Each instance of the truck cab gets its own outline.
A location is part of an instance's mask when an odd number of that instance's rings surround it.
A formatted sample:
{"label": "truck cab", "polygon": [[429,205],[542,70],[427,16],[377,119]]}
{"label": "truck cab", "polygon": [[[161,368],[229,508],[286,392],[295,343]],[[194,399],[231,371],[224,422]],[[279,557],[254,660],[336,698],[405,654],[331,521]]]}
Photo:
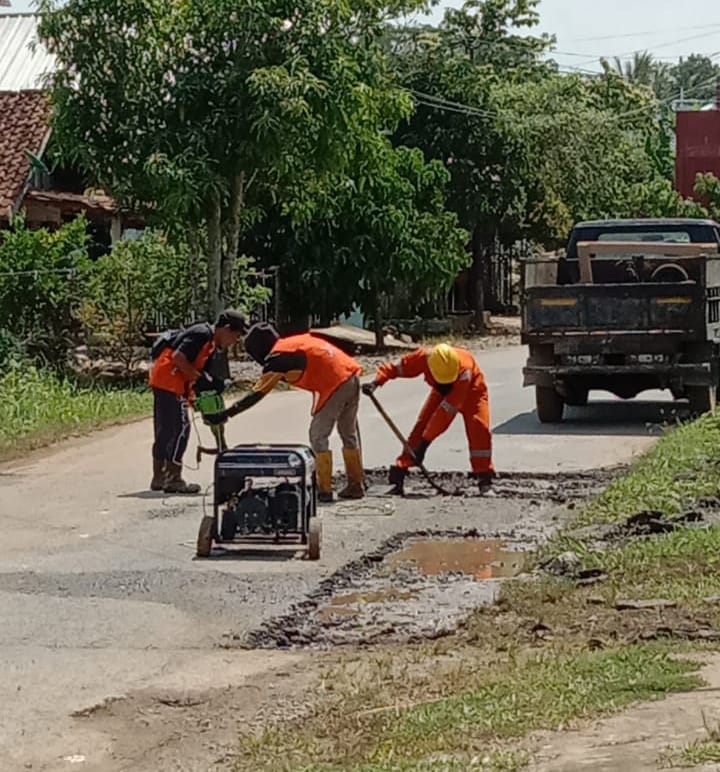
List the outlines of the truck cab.
{"label": "truck cab", "polygon": [[688,398],[693,414],[714,410],[719,379],[720,309],[720,226],[712,220],[660,218],[579,222],[571,231],[564,257],[534,257],[522,263],[522,340],[530,349],[524,373],[525,386],[535,386],[537,415],[542,423],[561,422],[566,405],[585,406],[590,390],[605,390],[627,400],[648,389],[669,389],[676,399]]}

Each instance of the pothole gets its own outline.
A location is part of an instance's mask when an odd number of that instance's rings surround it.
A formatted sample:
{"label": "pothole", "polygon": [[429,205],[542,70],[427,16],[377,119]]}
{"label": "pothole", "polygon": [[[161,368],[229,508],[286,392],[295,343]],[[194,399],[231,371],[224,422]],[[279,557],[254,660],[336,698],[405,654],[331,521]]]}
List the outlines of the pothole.
{"label": "pothole", "polygon": [[[624,471],[626,467],[618,466],[589,472],[545,473],[521,472],[505,472],[499,473],[490,490],[483,495],[478,492],[477,484],[464,473],[456,472],[437,472],[432,474],[433,480],[444,487],[447,491],[469,498],[483,496],[504,499],[521,499],[533,501],[561,503],[578,501],[598,495],[617,477]],[[411,497],[415,496],[438,495],[420,473],[414,470],[407,479],[405,486],[406,493]],[[387,470],[381,469],[373,469],[366,472],[366,479],[373,486],[381,489],[388,487]]]}
{"label": "pothole", "polygon": [[502,579],[519,575],[527,563],[527,546],[510,541],[453,535],[412,534],[387,542],[381,555],[375,554],[342,570],[313,597],[298,605],[291,614],[272,621],[263,628],[252,633],[241,644],[251,648],[326,647],[346,645],[365,645],[382,642],[433,639],[452,633],[474,608],[495,602]]}
{"label": "pothole", "polygon": [[511,577],[519,574],[524,565],[526,552],[509,549],[507,543],[499,540],[463,539],[424,539],[411,542],[402,550],[389,556],[388,561],[390,566],[414,565],[420,573],[426,576],[438,576],[450,573],[458,573],[480,580]]}

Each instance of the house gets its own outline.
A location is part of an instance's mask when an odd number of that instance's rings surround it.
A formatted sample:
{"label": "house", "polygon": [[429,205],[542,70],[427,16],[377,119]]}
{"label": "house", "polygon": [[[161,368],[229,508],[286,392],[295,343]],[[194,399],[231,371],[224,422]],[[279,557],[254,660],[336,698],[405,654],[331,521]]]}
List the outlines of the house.
{"label": "house", "polygon": [[0,14],[0,228],[6,228],[14,215],[22,212],[29,227],[57,227],[83,213],[87,217],[94,241],[101,246],[108,246],[120,238],[125,230],[143,226],[138,218],[120,210],[112,199],[101,190],[88,189],[85,181],[74,171],[60,168],[49,170],[43,160],[52,137],[50,100],[44,84],[55,66],[54,60],[37,39],[38,16],[34,14]]}

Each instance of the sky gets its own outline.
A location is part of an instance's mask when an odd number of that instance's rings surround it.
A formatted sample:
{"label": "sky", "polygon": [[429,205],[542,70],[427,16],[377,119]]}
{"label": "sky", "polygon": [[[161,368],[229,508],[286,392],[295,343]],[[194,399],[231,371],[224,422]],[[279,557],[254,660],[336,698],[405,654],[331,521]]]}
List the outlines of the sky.
{"label": "sky", "polygon": [[[561,66],[597,70],[599,56],[629,58],[634,51],[648,50],[658,58],[674,61],[691,53],[717,54],[720,62],[720,3],[716,0],[541,0],[539,7],[541,21],[538,31],[553,34],[557,37],[555,58]],[[10,0],[13,6],[0,12],[25,12],[33,9],[33,0]],[[443,0],[432,14],[432,19],[439,20],[445,8],[462,5],[462,0]]]}

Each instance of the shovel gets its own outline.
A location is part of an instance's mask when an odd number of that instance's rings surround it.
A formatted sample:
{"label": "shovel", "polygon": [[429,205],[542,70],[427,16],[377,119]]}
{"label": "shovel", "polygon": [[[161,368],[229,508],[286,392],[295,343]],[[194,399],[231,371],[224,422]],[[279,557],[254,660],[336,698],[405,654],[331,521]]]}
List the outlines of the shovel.
{"label": "shovel", "polygon": [[418,462],[412,449],[409,445],[407,440],[385,410],[375,395],[371,393],[368,395],[374,405],[390,429],[401,443],[404,449],[411,457],[429,484],[441,495],[450,496],[462,495],[461,491],[450,492],[434,481],[432,477],[423,464]]}

